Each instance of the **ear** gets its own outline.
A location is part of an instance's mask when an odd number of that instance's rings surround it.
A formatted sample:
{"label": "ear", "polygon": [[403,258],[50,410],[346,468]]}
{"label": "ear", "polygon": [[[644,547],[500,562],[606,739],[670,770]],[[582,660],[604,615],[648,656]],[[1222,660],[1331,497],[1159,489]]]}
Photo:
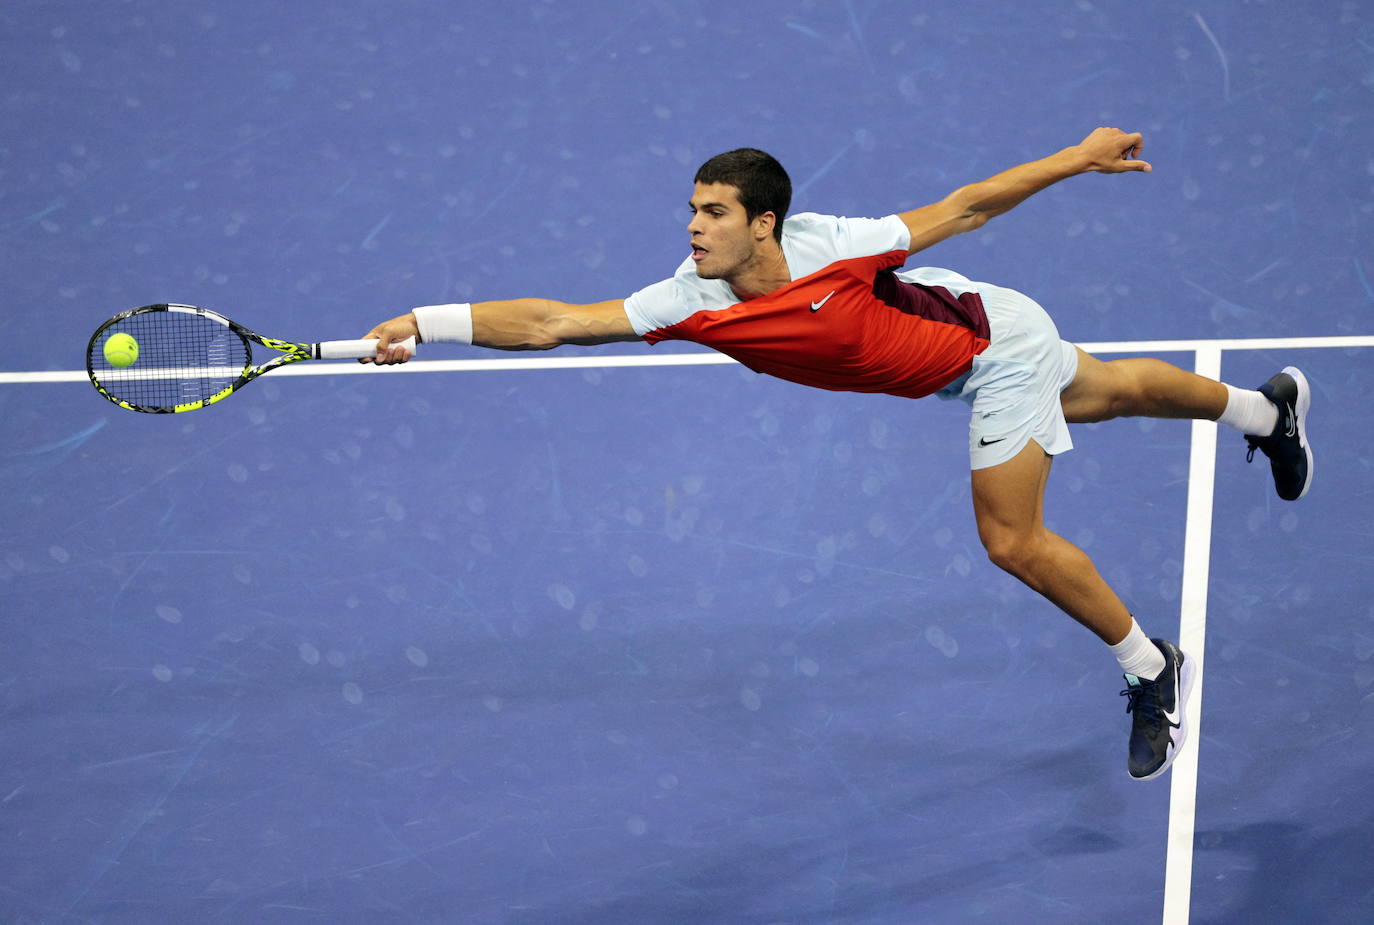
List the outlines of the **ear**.
{"label": "ear", "polygon": [[762,241],[772,237],[777,221],[775,213],[771,211],[767,211],[758,216],[753,220],[752,229],[757,241]]}

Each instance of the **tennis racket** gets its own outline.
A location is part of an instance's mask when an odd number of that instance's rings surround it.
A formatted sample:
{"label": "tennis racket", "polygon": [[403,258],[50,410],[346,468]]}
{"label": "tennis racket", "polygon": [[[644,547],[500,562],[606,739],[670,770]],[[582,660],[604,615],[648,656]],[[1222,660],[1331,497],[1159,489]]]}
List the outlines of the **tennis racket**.
{"label": "tennis racket", "polygon": [[[378,340],[344,340],[302,344],[266,338],[211,310],[183,304],[153,304],[121,312],[103,323],[93,334],[87,348],[87,372],[94,387],[108,399],[124,409],[148,413],[177,413],[196,410],[215,404],[263,374],[284,365],[311,359],[348,359],[374,356]],[[137,342],[137,358],[129,366],[117,367],[105,357],[105,343],[116,334],[127,334]],[[253,343],[280,353],[266,362],[254,366]],[[402,344],[413,351],[416,347],[413,337]]]}

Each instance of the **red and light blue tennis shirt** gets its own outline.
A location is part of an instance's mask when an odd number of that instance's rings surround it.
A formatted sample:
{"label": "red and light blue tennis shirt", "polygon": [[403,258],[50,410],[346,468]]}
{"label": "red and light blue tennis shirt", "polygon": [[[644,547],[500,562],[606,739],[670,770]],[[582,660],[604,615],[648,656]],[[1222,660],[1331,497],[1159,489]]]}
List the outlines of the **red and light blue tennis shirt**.
{"label": "red and light blue tennis shirt", "polygon": [[637,333],[651,344],[666,340],[684,340],[702,344],[734,358],[753,371],[828,390],[887,393],[913,399],[932,394],[969,371],[973,358],[988,347],[990,334],[987,316],[975,284],[950,271],[928,268],[896,273],[907,258],[908,232],[900,218],[852,219],[801,213],[785,220],[781,246],[795,280],[767,295],[740,301],[724,280],[701,280],[689,258],[672,278],[643,289],[626,299],[626,311]]}

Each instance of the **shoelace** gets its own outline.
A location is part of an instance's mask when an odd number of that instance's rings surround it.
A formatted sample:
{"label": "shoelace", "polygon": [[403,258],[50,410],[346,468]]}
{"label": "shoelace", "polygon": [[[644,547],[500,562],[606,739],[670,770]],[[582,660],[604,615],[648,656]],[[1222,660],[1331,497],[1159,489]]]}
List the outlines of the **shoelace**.
{"label": "shoelace", "polygon": [[1135,713],[1137,719],[1149,724],[1152,732],[1156,732],[1162,727],[1164,712],[1159,700],[1159,685],[1155,682],[1142,681],[1139,687],[1130,686],[1119,694],[1128,698],[1126,709],[1127,714]]}

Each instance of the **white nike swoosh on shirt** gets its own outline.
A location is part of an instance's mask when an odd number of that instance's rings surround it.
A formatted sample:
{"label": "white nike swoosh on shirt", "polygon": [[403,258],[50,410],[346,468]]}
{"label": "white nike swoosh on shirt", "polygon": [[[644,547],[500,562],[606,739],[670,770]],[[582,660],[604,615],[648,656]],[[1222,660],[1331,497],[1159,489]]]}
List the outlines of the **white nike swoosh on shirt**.
{"label": "white nike swoosh on shirt", "polygon": [[810,303],[810,309],[813,313],[817,311],[836,293],[833,289],[829,294],[818,302],[814,301]]}

